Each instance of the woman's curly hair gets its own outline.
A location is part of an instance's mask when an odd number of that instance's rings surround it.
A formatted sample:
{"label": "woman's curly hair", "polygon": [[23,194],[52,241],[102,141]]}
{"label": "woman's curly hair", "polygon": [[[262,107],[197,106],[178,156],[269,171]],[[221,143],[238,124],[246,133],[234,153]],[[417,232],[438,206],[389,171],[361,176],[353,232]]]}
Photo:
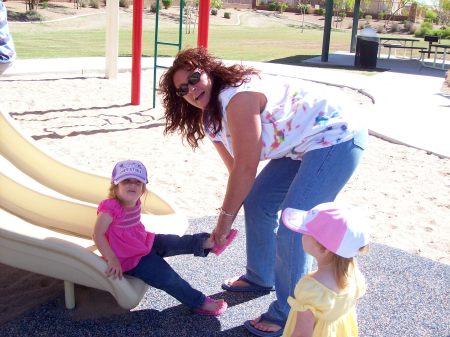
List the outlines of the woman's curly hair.
{"label": "woman's curly hair", "polygon": [[[215,135],[221,130],[222,126],[221,104],[218,98],[221,91],[228,86],[238,86],[249,80],[248,76],[260,73],[256,69],[237,64],[227,66],[219,59],[208,53],[206,49],[202,48],[191,48],[180,51],[177,55],[172,66],[163,74],[160,80],[159,86],[162,97],[162,104],[165,111],[164,115],[166,123],[164,134],[171,133],[177,131],[186,139],[190,146],[194,149],[198,147],[198,142],[205,137],[205,129],[211,130]],[[177,90],[173,81],[174,74],[181,69],[188,71],[192,71],[198,68],[201,69],[211,78],[212,84],[211,96],[208,105],[204,111],[190,104],[183,98],[176,95]]]}

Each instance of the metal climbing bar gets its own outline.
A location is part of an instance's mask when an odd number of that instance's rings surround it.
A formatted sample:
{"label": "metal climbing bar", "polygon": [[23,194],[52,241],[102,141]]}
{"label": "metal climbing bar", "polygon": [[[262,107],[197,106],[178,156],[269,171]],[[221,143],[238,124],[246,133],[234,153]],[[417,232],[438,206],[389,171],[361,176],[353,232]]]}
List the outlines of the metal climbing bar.
{"label": "metal climbing bar", "polygon": [[180,7],[179,26],[178,39],[178,43],[166,42],[159,41],[158,32],[159,34],[159,13],[160,1],[158,0],[156,3],[156,13],[155,34],[154,57],[154,63],[153,86],[153,109],[156,105],[156,89],[157,85],[156,81],[157,69],[160,68],[168,68],[165,66],[159,65],[157,64],[158,52],[158,46],[161,45],[173,46],[178,47],[178,50],[180,50],[182,46],[182,30],[183,8],[183,2],[185,1],[180,0]]}

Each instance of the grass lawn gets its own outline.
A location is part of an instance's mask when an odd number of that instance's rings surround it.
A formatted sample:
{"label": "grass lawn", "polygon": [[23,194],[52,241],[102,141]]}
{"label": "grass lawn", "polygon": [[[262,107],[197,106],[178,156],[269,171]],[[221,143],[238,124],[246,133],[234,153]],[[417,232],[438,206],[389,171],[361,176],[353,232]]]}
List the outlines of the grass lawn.
{"label": "grass lawn", "polygon": [[[320,54],[323,36],[323,32],[319,30],[306,30],[301,34],[298,29],[290,27],[272,27],[264,28],[232,26],[213,27],[209,30],[209,49],[215,54],[227,59],[238,59],[258,61],[267,61],[294,55],[303,55],[308,56]],[[14,39],[18,56],[23,59],[28,58],[46,58],[92,56],[104,56],[105,46],[105,30],[66,30],[62,31],[54,30],[50,31],[14,32]],[[119,40],[119,56],[131,56],[131,41],[132,33],[130,29],[121,29]],[[143,55],[154,56],[154,30],[143,30]],[[348,50],[350,35],[346,32],[332,32],[333,47]],[[178,28],[162,28],[159,33],[159,40],[165,42],[178,42]],[[197,34],[183,34],[183,47],[196,46],[197,40]],[[176,47],[158,46],[160,56],[173,56],[176,51]]]}
{"label": "grass lawn", "polygon": [[[283,18],[269,17],[248,11],[246,12],[235,12],[235,17],[232,21],[217,17],[211,18],[209,30],[209,50],[216,55],[225,59],[257,61],[270,61],[294,56],[298,60],[321,54],[323,31],[319,29],[305,29],[302,34],[299,23],[287,17]],[[65,21],[25,24],[11,22],[10,27],[15,43],[19,59],[96,56],[104,56],[105,50],[105,35],[106,13],[87,17],[80,17]],[[120,13],[119,56],[131,56],[132,26],[131,13]],[[155,17],[147,15],[144,19],[143,28],[143,56],[154,56],[155,22]],[[178,42],[178,24],[166,15],[160,22],[159,41],[168,42]],[[338,50],[348,50],[350,43],[350,31],[346,30],[332,31],[330,52]],[[197,43],[197,30],[187,35],[183,26],[183,47],[195,47]],[[177,48],[161,45],[158,48],[158,56],[172,56],[176,54]]]}
{"label": "grass lawn", "polygon": [[[267,13],[255,13],[251,11],[247,11],[233,14],[241,18],[230,21],[223,19],[211,17],[209,32],[209,51],[222,58],[233,60],[266,61],[280,61],[284,63],[298,64],[305,59],[320,55],[322,50],[323,30],[315,28],[304,29],[301,33],[298,16],[293,16],[280,18],[271,16],[267,17]],[[17,52],[19,59],[40,58],[103,56],[105,55],[105,34],[106,14],[99,13],[95,15],[56,22],[25,24],[11,22],[11,32],[15,42]],[[131,13],[120,13],[119,56],[130,56],[132,51],[132,18]],[[160,22],[159,41],[176,43],[178,39],[178,29],[176,13],[171,17],[164,13]],[[147,15],[144,19],[143,28],[143,56],[154,56],[154,37],[155,17]],[[337,51],[350,51],[351,29],[332,30],[330,42],[330,53]],[[197,30],[187,35],[183,26],[183,47],[195,47],[197,43]],[[177,51],[176,47],[160,45],[158,49],[158,56],[174,56]],[[426,42],[421,41],[415,46],[429,46]]]}

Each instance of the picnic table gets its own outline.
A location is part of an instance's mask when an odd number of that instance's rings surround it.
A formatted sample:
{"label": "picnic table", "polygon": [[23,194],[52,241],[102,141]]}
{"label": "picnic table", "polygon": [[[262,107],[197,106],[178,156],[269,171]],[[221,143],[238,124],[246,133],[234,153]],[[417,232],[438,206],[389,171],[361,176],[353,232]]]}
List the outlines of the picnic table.
{"label": "picnic table", "polygon": [[412,59],[412,54],[413,50],[417,50],[422,51],[426,49],[426,47],[422,47],[414,46],[414,43],[421,41],[420,39],[407,37],[379,37],[380,42],[379,45],[378,57],[380,57],[381,51],[381,47],[388,48],[388,60],[391,54],[391,49],[404,49],[404,55],[405,57],[406,50],[410,50],[410,59]]}
{"label": "picnic table", "polygon": [[[427,52],[421,52],[422,54],[422,66],[434,68],[438,68],[439,65],[441,69],[445,69],[445,66],[450,64],[446,64],[446,59],[447,53],[450,53],[450,51],[446,51],[450,49],[450,45],[442,44],[431,44],[429,48],[434,49],[434,53],[432,50],[431,53],[434,54],[434,59],[432,65],[427,65],[425,62],[425,53],[429,53]],[[437,55],[443,55],[442,60],[442,64],[438,63],[437,60],[438,62]]]}

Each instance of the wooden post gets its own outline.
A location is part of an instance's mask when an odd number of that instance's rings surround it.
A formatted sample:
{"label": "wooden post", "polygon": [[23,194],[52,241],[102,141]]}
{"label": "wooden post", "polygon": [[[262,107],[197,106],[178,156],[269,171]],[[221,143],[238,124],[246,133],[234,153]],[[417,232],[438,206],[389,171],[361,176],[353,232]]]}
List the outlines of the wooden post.
{"label": "wooden post", "polygon": [[119,35],[119,0],[109,0],[106,2],[107,10],[106,35],[106,52],[105,59],[106,57],[105,74],[106,78],[111,79],[116,79],[118,71],[118,57]]}

